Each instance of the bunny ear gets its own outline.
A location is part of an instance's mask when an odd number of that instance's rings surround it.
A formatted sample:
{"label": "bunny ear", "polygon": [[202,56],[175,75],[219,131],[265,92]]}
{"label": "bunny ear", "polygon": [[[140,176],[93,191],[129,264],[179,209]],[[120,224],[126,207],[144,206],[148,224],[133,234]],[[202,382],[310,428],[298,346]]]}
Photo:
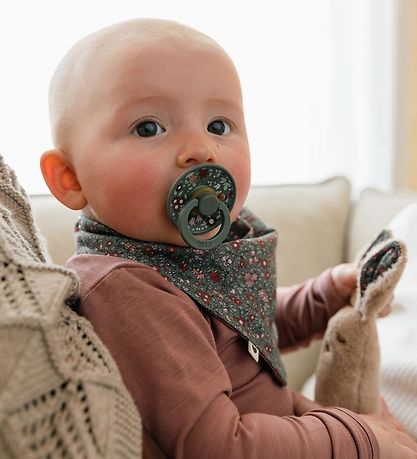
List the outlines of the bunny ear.
{"label": "bunny ear", "polygon": [[367,247],[359,257],[359,262],[361,262],[368,254],[372,249],[384,241],[385,241],[392,238],[392,234],[391,230],[387,229],[383,229],[377,236]]}
{"label": "bunny ear", "polygon": [[396,285],[402,274],[406,261],[406,247],[402,242],[391,239],[379,244],[368,250],[367,255],[362,260],[360,264],[359,287],[359,309],[364,316],[375,314],[384,306],[391,296]]}

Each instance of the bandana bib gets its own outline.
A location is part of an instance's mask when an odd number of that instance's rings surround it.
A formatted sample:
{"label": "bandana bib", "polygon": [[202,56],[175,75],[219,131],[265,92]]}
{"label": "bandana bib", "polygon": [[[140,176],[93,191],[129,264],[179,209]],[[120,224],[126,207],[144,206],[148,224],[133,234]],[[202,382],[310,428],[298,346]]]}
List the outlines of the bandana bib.
{"label": "bandana bib", "polygon": [[235,331],[248,342],[248,351],[257,362],[260,355],[270,367],[281,385],[286,385],[286,375],[278,348],[278,336],[275,324],[276,289],[275,249],[277,241],[277,233],[268,227],[247,210],[243,210],[240,215],[232,225],[227,240],[215,248],[208,250],[142,241],[126,237],[99,222],[81,216],[77,224],[76,230],[78,254],[94,254],[116,256],[142,263],[154,269],[166,279],[193,299],[196,303]]}

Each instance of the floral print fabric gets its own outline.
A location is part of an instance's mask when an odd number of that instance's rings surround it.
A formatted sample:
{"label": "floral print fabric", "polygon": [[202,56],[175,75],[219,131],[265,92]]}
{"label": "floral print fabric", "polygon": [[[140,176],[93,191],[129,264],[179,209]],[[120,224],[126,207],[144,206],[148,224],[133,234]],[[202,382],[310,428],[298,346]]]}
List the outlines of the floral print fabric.
{"label": "floral print fabric", "polygon": [[276,294],[276,282],[275,249],[277,241],[277,233],[267,227],[247,210],[243,210],[232,226],[226,241],[214,249],[206,250],[142,241],[126,237],[100,223],[81,215],[76,228],[78,254],[94,254],[116,256],[139,262],[151,267],[161,274],[164,278],[191,297],[196,303],[237,332],[249,342],[252,356],[254,345],[263,358],[272,369],[280,384],[286,385],[286,376],[278,348],[278,336],[275,324]]}

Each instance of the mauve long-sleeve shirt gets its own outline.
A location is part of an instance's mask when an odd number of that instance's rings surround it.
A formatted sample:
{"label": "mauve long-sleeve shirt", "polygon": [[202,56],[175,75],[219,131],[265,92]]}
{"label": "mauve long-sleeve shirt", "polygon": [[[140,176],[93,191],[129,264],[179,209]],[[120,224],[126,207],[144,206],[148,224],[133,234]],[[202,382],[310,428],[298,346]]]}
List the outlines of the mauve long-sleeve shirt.
{"label": "mauve long-sleeve shirt", "polygon": [[[280,386],[268,367],[261,360],[258,364],[247,351],[247,342],[234,331],[200,307],[188,296],[146,265],[116,257],[99,255],[76,255],[67,265],[75,270],[80,280],[80,302],[78,312],[89,320],[117,363],[123,379],[141,415],[144,426],[168,457],[210,459],[288,458],[292,459],[361,458],[379,458],[378,442],[369,427],[359,416],[348,410],[335,407],[311,411],[301,416],[294,416],[291,393],[287,387]],[[279,333],[279,348],[283,351],[306,344],[315,336],[323,333],[328,320],[343,304],[331,281],[330,272],[326,271],[319,277],[290,288],[278,289],[277,296],[276,325]]]}

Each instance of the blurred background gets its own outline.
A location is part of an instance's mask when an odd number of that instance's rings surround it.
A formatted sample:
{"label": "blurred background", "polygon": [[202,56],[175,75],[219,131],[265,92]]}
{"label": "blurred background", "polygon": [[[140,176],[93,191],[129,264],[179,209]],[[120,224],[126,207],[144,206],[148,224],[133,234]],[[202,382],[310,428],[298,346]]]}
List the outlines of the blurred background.
{"label": "blurred background", "polygon": [[116,2],[91,0],[65,2],[48,0],[32,1],[2,2],[0,9],[0,152],[15,169],[22,184],[29,193],[47,193],[39,168],[39,155],[51,147],[48,117],[47,96],[49,80],[59,60],[73,43],[87,34],[112,23],[135,17],[156,17],[177,20],[205,32],[219,42],[232,57],[240,73],[244,94],[246,118],[252,154],[252,183],[258,185],[263,184],[313,182],[336,174],[348,176],[357,192],[365,187],[417,189],[417,0],[260,0],[256,2],[229,1],[155,0],[149,2],[122,0]]}

